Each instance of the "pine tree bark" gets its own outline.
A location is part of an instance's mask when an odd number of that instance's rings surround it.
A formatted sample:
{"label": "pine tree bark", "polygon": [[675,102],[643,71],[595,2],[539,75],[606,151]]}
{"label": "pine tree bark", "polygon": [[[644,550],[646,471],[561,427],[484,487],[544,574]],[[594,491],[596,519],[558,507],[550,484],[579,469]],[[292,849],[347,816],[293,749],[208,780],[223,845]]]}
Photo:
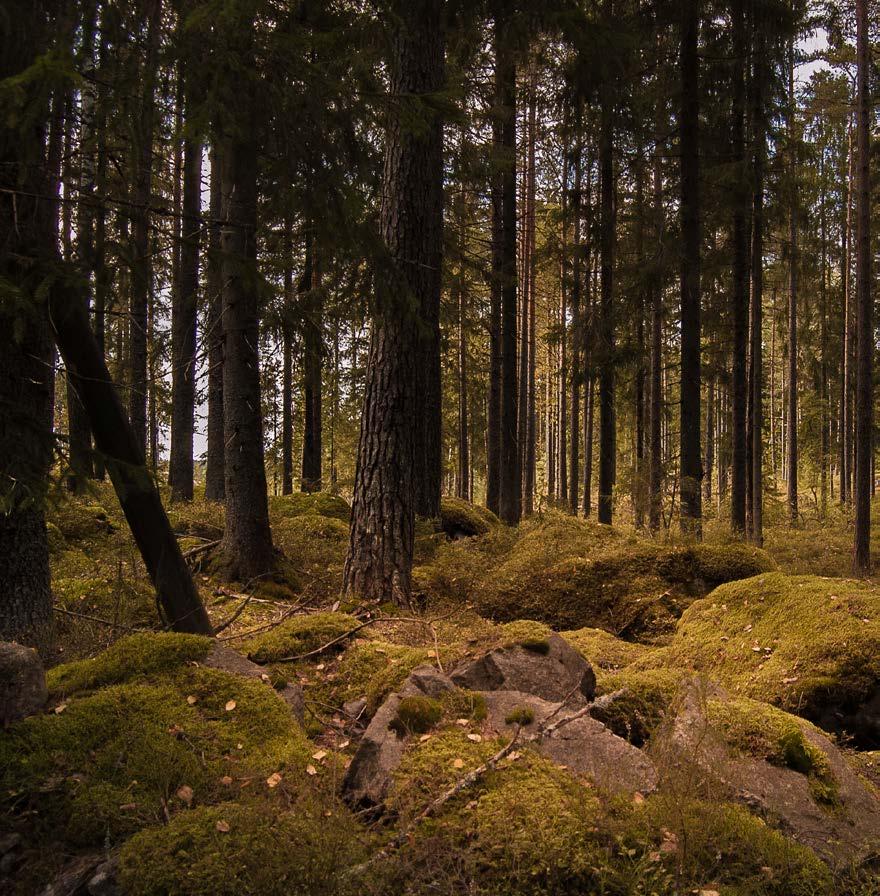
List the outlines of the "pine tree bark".
{"label": "pine tree bark", "polygon": [[[293,490],[293,343],[290,323],[285,315],[281,325],[283,346],[282,365],[282,495],[291,495]],[[283,284],[284,303],[285,313],[290,310],[293,300],[293,274],[291,261],[293,246],[290,220],[285,219],[285,255],[287,260],[284,265]]]}
{"label": "pine tree bark", "polygon": [[698,47],[700,6],[697,2],[682,3],[683,12],[680,68],[682,93],[679,126],[681,177],[682,253],[681,262],[681,346],[680,463],[681,527],[686,534],[700,538],[702,533],[701,485],[703,476],[700,443],[701,434],[700,355],[701,320],[701,233],[699,175],[699,81]]}
{"label": "pine tree bark", "polygon": [[[184,139],[181,234],[177,284],[172,293],[172,407],[169,482],[172,501],[191,501],[193,497],[194,463],[193,454],[196,384],[197,316],[201,222],[201,173],[202,143],[190,134]],[[193,86],[194,75],[181,65],[181,76],[185,80],[182,90],[187,118],[191,120],[195,114],[196,95]]]}
{"label": "pine tree bark", "polygon": [[731,445],[731,528],[734,534],[744,535],[746,530],[747,434],[746,418],[747,414],[748,266],[748,238],[746,224],[746,209],[747,197],[745,159],[745,101],[746,32],[744,0],[732,0],[733,55],[732,116],[731,124],[733,162],[736,168],[733,195],[732,247],[733,251],[731,305],[732,330]]}
{"label": "pine tree bark", "polygon": [[537,65],[533,59],[531,67],[529,89],[527,154],[526,214],[527,228],[525,236],[527,264],[527,272],[524,278],[525,293],[523,326],[527,328],[527,367],[525,380],[526,406],[523,482],[523,513],[528,516],[533,514],[536,477],[537,416],[536,411],[536,353],[537,347],[536,324],[536,152],[538,135],[537,126]]}
{"label": "pine tree bark", "polygon": [[[0,519],[0,640],[15,640],[38,647],[48,647],[51,640],[52,604],[48,551],[42,499],[52,455],[51,418],[52,372],[49,326],[39,294],[57,261],[57,240],[53,238],[52,213],[58,209],[55,201],[38,198],[52,193],[44,162],[45,136],[40,126],[14,127],[4,118],[0,124],[0,277],[20,291],[13,301],[0,300],[0,501],[3,507]],[[46,4],[37,0],[11,0],[0,17],[0,82],[18,75],[39,58],[46,48]],[[23,83],[24,101],[39,109],[39,80],[32,85]],[[49,119],[48,104],[35,121]]]}
{"label": "pine tree bark", "polygon": [[[222,323],[224,337],[223,386],[226,528],[221,546],[226,574],[231,580],[247,581],[270,572],[275,562],[269,523],[264,455],[258,346],[260,309],[257,264],[257,164],[255,97],[247,84],[237,90],[237,101],[227,108],[218,125],[220,143]],[[232,40],[244,71],[253,68],[253,22],[244,20]]]}
{"label": "pine tree bark", "polygon": [[442,258],[443,174],[443,123],[439,112],[425,103],[419,105],[423,118],[420,128],[413,129],[399,103],[401,96],[413,101],[430,97],[442,89],[444,79],[443,0],[395,0],[390,73],[390,93],[380,222],[388,263],[377,276],[368,367],[358,453],[349,545],[344,572],[344,591],[361,599],[392,600],[403,607],[410,604],[414,530],[417,429],[421,424],[417,390],[419,381],[421,314],[434,289]]}
{"label": "pine tree bark", "polygon": [[871,112],[868,21],[867,0],[856,0],[857,42],[857,95],[856,99],[858,167],[856,186],[857,191],[856,278],[857,333],[855,433],[855,471],[854,488],[855,522],[853,566],[856,574],[865,575],[871,571],[870,538],[870,506],[872,477],[873,371],[874,340],[871,287],[871,234],[870,230],[871,198],[870,188]]}
{"label": "pine tree bark", "polygon": [[516,64],[513,52],[509,14],[496,14],[494,26],[496,94],[501,117],[501,134],[499,166],[501,170],[501,229],[499,245],[499,274],[501,282],[501,391],[499,516],[510,525],[518,524],[521,516],[522,481],[517,426],[518,397],[517,352],[517,265],[516,138]]}
{"label": "pine tree bark", "polygon": [[797,208],[798,196],[796,180],[797,172],[797,150],[795,142],[795,126],[796,100],[794,88],[794,46],[792,41],[790,45],[789,85],[790,99],[789,122],[790,161],[789,256],[788,335],[788,380],[786,464],[787,474],[787,501],[790,525],[798,525],[798,415],[798,371],[797,310],[798,288],[798,231]]}
{"label": "pine tree bark", "polygon": [[[659,141],[654,151],[652,176],[653,184],[653,208],[655,259],[650,285],[651,320],[649,442],[650,461],[648,515],[648,525],[651,532],[656,533],[660,529],[662,513],[662,478],[663,474],[662,425],[663,400],[662,395],[662,329],[663,307],[662,275],[660,271],[665,224],[661,159],[661,148]],[[658,114],[657,133],[661,133],[661,122]]]}
{"label": "pine tree bark", "polygon": [[[487,416],[487,508],[497,515],[500,511],[501,453],[501,406],[502,384],[501,341],[501,302],[502,180],[499,166],[495,165],[491,176],[490,191],[491,249],[489,335],[489,386]],[[501,152],[501,136],[502,128],[500,119],[496,115],[492,122],[492,158],[497,159]]]}
{"label": "pine tree bark", "polygon": [[224,345],[222,315],[222,287],[220,245],[221,192],[219,152],[215,141],[211,149],[211,163],[209,217],[207,232],[206,286],[208,312],[207,317],[207,331],[203,339],[207,344],[208,368],[208,406],[205,496],[207,500],[222,501],[225,497],[225,460],[223,398],[223,357]]}
{"label": "pine tree bark", "polygon": [[303,391],[304,425],[303,433],[301,491],[308,493],[320,491],[322,487],[322,365],[323,343],[323,304],[319,268],[314,235],[311,228],[306,228],[305,266],[300,282],[299,292],[304,309],[303,338]]}
{"label": "pine tree bark", "polygon": [[463,190],[457,198],[458,268],[455,287],[457,295],[458,320],[458,455],[457,496],[465,500],[469,499],[471,487],[470,474],[469,422],[468,407],[468,356],[467,333],[468,301],[465,268],[465,212],[466,208]]}
{"label": "pine tree bark", "polygon": [[145,454],[147,441],[148,341],[148,310],[152,272],[149,222],[152,187],[152,159],[155,104],[154,99],[161,16],[161,0],[144,0],[143,12],[147,31],[140,102],[137,106],[132,125],[134,136],[133,209],[131,227],[131,283],[129,379],[129,416],[138,442]]}

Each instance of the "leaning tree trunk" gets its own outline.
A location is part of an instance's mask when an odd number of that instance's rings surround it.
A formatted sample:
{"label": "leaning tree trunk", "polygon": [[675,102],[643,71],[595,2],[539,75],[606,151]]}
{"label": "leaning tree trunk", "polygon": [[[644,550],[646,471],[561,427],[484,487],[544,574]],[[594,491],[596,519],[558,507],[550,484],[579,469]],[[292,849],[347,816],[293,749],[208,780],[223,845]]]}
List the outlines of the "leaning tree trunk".
{"label": "leaning tree trunk", "polygon": [[[222,324],[224,336],[223,387],[226,527],[221,547],[225,576],[245,582],[268,573],[274,566],[274,555],[268,516],[267,486],[265,473],[258,346],[260,304],[257,265],[257,156],[253,90],[238,88],[236,101],[219,123],[221,183],[221,234]],[[237,51],[245,71],[253,65],[252,22],[244,21]]]}
{"label": "leaning tree trunk", "polygon": [[[0,506],[0,640],[15,640],[47,648],[51,639],[52,602],[47,541],[42,501],[51,457],[51,389],[52,374],[49,326],[39,297],[58,258],[51,218],[56,203],[47,197],[52,193],[44,163],[44,134],[29,124],[22,128],[12,127],[5,117],[0,122],[0,279],[14,285],[17,295],[0,299]],[[0,82],[21,74],[45,48],[44,3],[31,0],[13,0],[0,17]],[[31,87],[24,82],[24,101],[39,103],[38,82]],[[43,114],[37,121],[48,117],[48,103]]]}
{"label": "leaning tree trunk", "polygon": [[683,10],[680,71],[682,92],[679,122],[680,139],[682,241],[681,278],[680,490],[681,496],[681,526],[684,533],[701,538],[701,482],[703,477],[700,443],[701,429],[700,390],[701,272],[700,268],[701,236],[699,182],[699,105],[698,62],[699,4],[694,0],[682,4]]}
{"label": "leaning tree trunk", "polygon": [[856,264],[857,337],[854,503],[855,507],[854,570],[857,574],[867,574],[871,567],[870,544],[870,507],[872,472],[873,362],[874,340],[872,321],[870,214],[871,206],[869,161],[870,155],[871,102],[870,97],[867,0],[856,0],[858,81],[857,98],[857,146],[858,150]]}
{"label": "leaning tree trunk", "polygon": [[[181,237],[177,284],[172,296],[172,409],[169,478],[172,500],[192,501],[194,472],[193,449],[196,388],[197,308],[199,281],[199,260],[201,193],[201,168],[202,142],[190,135],[184,140]],[[194,117],[195,92],[192,85],[194,74],[182,69],[181,76],[184,80],[183,93],[188,121]]]}
{"label": "leaning tree trunk", "polygon": [[442,161],[443,139],[442,120],[434,105],[423,103],[420,126],[414,129],[399,101],[403,96],[411,103],[441,91],[444,79],[443,0],[396,0],[391,65],[391,104],[387,128],[381,225],[388,263],[377,275],[370,353],[358,451],[349,548],[344,571],[344,592],[363,599],[392,600],[403,607],[410,604],[414,529],[417,428],[421,425],[418,388],[420,382],[421,316],[436,288],[436,277],[442,262],[443,168]]}

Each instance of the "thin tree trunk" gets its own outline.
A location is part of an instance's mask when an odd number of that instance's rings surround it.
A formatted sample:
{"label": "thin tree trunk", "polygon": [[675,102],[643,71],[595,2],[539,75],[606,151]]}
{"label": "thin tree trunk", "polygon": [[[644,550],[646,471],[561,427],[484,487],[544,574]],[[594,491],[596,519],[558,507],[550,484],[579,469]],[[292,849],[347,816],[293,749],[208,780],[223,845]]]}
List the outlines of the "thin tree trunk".
{"label": "thin tree trunk", "polygon": [[[662,423],[663,404],[662,391],[662,323],[663,311],[662,276],[659,269],[664,238],[664,221],[661,147],[658,141],[653,160],[653,208],[655,255],[654,270],[650,285],[651,295],[650,409],[649,418],[650,473],[648,510],[650,531],[654,533],[659,531],[662,519],[662,484],[663,468]],[[662,122],[658,120],[657,129],[659,135]]]}
{"label": "thin tree trunk", "polygon": [[458,302],[458,440],[458,463],[457,496],[468,501],[470,493],[470,464],[468,406],[467,296],[467,289],[464,265],[465,261],[465,201],[463,191],[458,197],[458,273],[456,287]]}
{"label": "thin tree trunk", "polygon": [[855,524],[853,566],[856,574],[867,575],[871,568],[870,541],[870,507],[873,453],[872,447],[873,394],[872,381],[874,338],[872,319],[870,218],[871,206],[869,163],[870,159],[871,100],[870,95],[868,17],[867,0],[856,0],[857,38],[857,130],[858,170],[856,184],[857,193],[856,280],[857,334],[855,436],[855,477],[854,486]]}
{"label": "thin tree trunk", "polygon": [[[489,386],[487,416],[487,508],[497,515],[500,511],[501,455],[501,411],[502,389],[501,335],[502,249],[502,182],[500,167],[496,163],[491,178],[490,190],[491,212],[491,257],[489,335],[490,339]],[[496,116],[492,122],[492,140],[493,156],[496,160],[501,153],[502,127],[500,118]]]}
{"label": "thin tree trunk", "polygon": [[533,63],[529,93],[527,183],[528,226],[527,235],[528,270],[527,282],[526,321],[528,328],[528,359],[526,383],[527,400],[524,463],[524,514],[529,515],[533,514],[536,476],[536,449],[537,431],[536,396],[536,352],[537,348],[536,327],[536,177],[537,111],[537,65]]}
{"label": "thin tree trunk", "polygon": [[[290,324],[286,314],[282,322],[282,458],[282,495],[290,495],[293,491],[293,366],[292,336]],[[285,260],[283,277],[284,305],[285,311],[289,313],[293,302],[292,237],[290,221],[288,217],[285,221]]]}
{"label": "thin tree trunk", "polygon": [[570,392],[571,396],[569,469],[568,504],[571,513],[577,514],[579,503],[580,458],[579,453],[580,428],[581,350],[583,336],[581,313],[582,270],[581,243],[583,158],[582,123],[582,102],[578,100],[575,122],[574,157],[574,188],[571,200],[571,208],[573,219],[573,274],[571,292],[571,361]]}
{"label": "thin tree trunk", "polygon": [[797,151],[795,143],[795,121],[796,99],[794,89],[794,46],[792,41],[790,45],[789,88],[790,93],[789,138],[791,144],[789,240],[790,245],[789,272],[790,276],[788,310],[788,370],[787,443],[787,499],[790,524],[795,526],[798,521],[798,472],[797,403],[798,376],[797,369],[797,319],[798,267],[799,263],[797,233],[797,205],[798,197],[796,181],[797,171]]}
{"label": "thin tree trunk", "polygon": [[322,489],[322,364],[323,342],[323,306],[318,257],[312,228],[307,226],[304,271],[300,281],[300,292],[305,309],[303,344],[303,395],[304,417],[301,488],[302,492],[316,492]]}
{"label": "thin tree trunk", "polygon": [[220,241],[221,199],[221,179],[218,147],[215,142],[211,149],[211,167],[207,257],[206,267],[207,319],[207,331],[204,338],[208,347],[208,410],[205,496],[207,500],[222,501],[225,497],[225,461],[223,395],[223,361],[224,343],[222,317],[222,289]]}

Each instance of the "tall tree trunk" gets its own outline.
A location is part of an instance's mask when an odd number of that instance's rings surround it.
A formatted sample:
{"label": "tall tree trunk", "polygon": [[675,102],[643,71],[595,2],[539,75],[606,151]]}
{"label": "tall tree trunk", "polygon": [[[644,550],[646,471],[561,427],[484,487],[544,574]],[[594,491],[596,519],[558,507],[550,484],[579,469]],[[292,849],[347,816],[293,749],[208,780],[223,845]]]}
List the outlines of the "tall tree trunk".
{"label": "tall tree trunk", "polygon": [[788,346],[787,466],[787,500],[790,524],[796,525],[798,521],[798,473],[797,400],[798,378],[797,355],[797,309],[799,257],[798,253],[797,212],[798,193],[796,180],[797,174],[797,155],[795,122],[796,102],[794,83],[794,45],[792,41],[789,50],[790,57],[789,74],[790,108],[789,115],[789,136],[791,157],[790,170],[789,249]]}
{"label": "tall tree trunk", "polygon": [[683,2],[681,54],[681,109],[679,123],[681,171],[682,256],[681,261],[681,399],[680,405],[681,523],[683,532],[701,538],[701,502],[702,463],[700,444],[701,431],[700,358],[701,312],[701,229],[699,179],[699,121],[698,46],[700,9],[698,2]]}
{"label": "tall tree trunk", "polygon": [[458,302],[458,452],[457,496],[468,501],[470,493],[470,466],[468,404],[467,290],[464,265],[465,261],[465,202],[463,191],[458,197],[458,271],[456,287]]}
{"label": "tall tree trunk", "polygon": [[[421,359],[420,316],[433,295],[442,255],[443,177],[443,121],[436,109],[424,102],[424,124],[414,131],[399,103],[392,102],[388,115],[381,214],[382,237],[388,254],[387,267],[377,277],[371,341],[358,453],[349,547],[343,576],[345,592],[363,599],[389,600],[406,607],[410,602],[415,509],[416,431],[420,424],[417,389]],[[395,0],[389,95],[395,100],[406,96],[410,101],[433,97],[444,85],[443,0]]]}
{"label": "tall tree trunk", "polygon": [[530,78],[528,120],[527,176],[527,217],[526,250],[528,259],[524,324],[528,329],[528,359],[526,381],[526,418],[523,484],[525,516],[533,514],[536,476],[536,456],[537,426],[536,403],[536,353],[537,347],[536,320],[536,146],[538,137],[537,124],[537,65],[533,60]]}
{"label": "tall tree trunk", "polygon": [[820,281],[820,354],[819,400],[821,425],[820,448],[820,501],[819,512],[820,520],[824,522],[827,516],[830,450],[830,426],[828,378],[828,336],[827,317],[828,313],[827,290],[828,267],[827,250],[827,224],[825,166],[825,148],[822,146],[820,157],[820,232],[821,252]]}
{"label": "tall tree trunk", "polygon": [[300,281],[300,294],[304,298],[305,314],[303,337],[303,387],[304,429],[303,434],[301,490],[308,493],[320,491],[322,487],[322,367],[323,341],[323,303],[319,269],[319,262],[313,230],[307,226],[304,271]]}
{"label": "tall tree trunk", "polygon": [[[650,285],[651,319],[649,443],[650,459],[648,515],[649,530],[654,533],[659,531],[662,518],[662,480],[663,474],[662,419],[663,406],[662,391],[662,334],[663,300],[662,277],[660,266],[662,260],[665,223],[663,204],[663,191],[661,147],[658,141],[653,158],[653,208],[655,259]],[[658,114],[657,130],[660,134],[662,122]]]}
{"label": "tall tree trunk", "polygon": [[[51,354],[48,322],[38,295],[58,256],[52,216],[57,212],[57,201],[39,199],[51,191],[44,158],[45,136],[40,127],[10,125],[4,117],[0,129],[0,277],[20,292],[13,301],[0,301],[0,497],[4,510],[0,515],[0,640],[15,640],[47,649],[51,640],[52,603],[48,551],[42,499],[52,455],[51,422]],[[37,0],[11,0],[0,19],[0,81],[20,75],[46,50],[46,4]],[[40,104],[39,80],[21,86],[26,103]],[[48,106],[33,120],[41,122],[49,116]],[[23,299],[32,307],[20,307]]]}
{"label": "tall tree trunk", "polygon": [[[598,511],[598,522],[608,524],[612,522],[614,492],[616,477],[615,358],[614,337],[614,266],[615,232],[613,140],[614,125],[611,87],[606,83],[600,92],[600,138],[599,155],[601,187],[600,234],[601,271],[601,297],[599,339],[600,367],[599,371],[600,413]],[[604,16],[609,24],[613,15],[613,0],[604,0]]]}
{"label": "tall tree trunk", "polygon": [[[184,140],[181,235],[178,281],[172,293],[172,409],[169,478],[172,500],[192,501],[194,472],[193,450],[196,389],[197,311],[199,283],[199,262],[201,219],[201,176],[202,142],[189,134]],[[181,76],[184,80],[183,92],[188,122],[194,118],[196,98],[193,86],[194,74],[182,67]]]}
{"label": "tall tree trunk", "polygon": [[568,499],[570,511],[577,516],[579,500],[580,457],[579,452],[580,429],[581,349],[583,337],[581,314],[582,268],[581,245],[583,156],[582,133],[582,107],[579,99],[575,120],[574,160],[575,178],[571,204],[573,219],[573,275],[571,293],[571,377],[570,381],[571,397],[570,431],[571,435],[569,458],[570,465]]}
{"label": "tall tree trunk", "polygon": [[[636,347],[637,357],[635,411],[635,461],[633,467],[633,506],[634,524],[637,529],[642,529],[644,525],[646,483],[644,458],[645,438],[645,387],[647,376],[645,342],[645,316],[646,312],[645,289],[640,283],[637,298]],[[635,223],[636,261],[639,270],[645,270],[644,229],[646,212],[644,198],[644,152],[640,135],[635,162],[636,198],[636,219]]]}
{"label": "tall tree trunk", "polygon": [[[487,417],[487,508],[497,515],[500,511],[501,458],[501,411],[502,389],[501,336],[501,303],[502,283],[501,274],[502,252],[502,181],[500,166],[495,165],[491,177],[490,190],[491,216],[491,248],[489,340],[489,383]],[[502,125],[500,118],[496,115],[492,121],[492,142],[493,158],[498,159],[501,153]]]}
{"label": "tall tree trunk", "polygon": [[225,455],[223,401],[223,360],[224,344],[222,314],[222,286],[220,244],[221,194],[221,180],[218,148],[215,141],[211,149],[210,197],[206,270],[207,316],[207,329],[204,340],[207,344],[208,374],[208,404],[205,496],[207,500],[222,501],[225,497]]}
{"label": "tall tree trunk", "polygon": [[753,162],[753,185],[750,324],[751,330],[751,348],[750,352],[751,382],[750,446],[751,452],[751,540],[760,547],[763,542],[763,354],[762,350],[763,312],[764,197],[764,173],[766,150],[766,124],[765,93],[768,74],[766,52],[765,24],[756,7],[754,22],[754,72],[752,80]]}
{"label": "tall tree trunk", "polygon": [[857,340],[855,434],[855,475],[854,486],[855,524],[853,566],[856,574],[867,575],[871,568],[870,541],[870,507],[872,472],[873,370],[874,336],[872,319],[870,214],[871,210],[870,179],[871,100],[870,96],[869,45],[867,0],[856,0],[857,38],[857,142],[858,146],[856,268]]}
{"label": "tall tree trunk", "polygon": [[[257,268],[257,153],[253,87],[239,87],[235,103],[227,107],[219,123],[222,228],[220,237],[222,292],[222,324],[224,336],[223,375],[226,528],[221,548],[227,577],[245,582],[269,572],[275,564],[269,522],[264,455],[258,346],[260,301]],[[237,33],[231,36],[234,52],[245,71],[253,66],[253,22],[242,16]]]}
{"label": "tall tree trunk", "polygon": [[145,452],[147,440],[148,337],[148,311],[152,269],[149,221],[152,190],[152,158],[155,103],[154,99],[161,16],[161,0],[144,0],[144,16],[147,29],[140,102],[136,107],[132,124],[134,139],[133,207],[131,229],[131,296],[130,319],[131,323],[129,389],[129,415],[138,443]]}
{"label": "tall tree trunk", "polygon": [[517,263],[516,240],[517,227],[516,176],[516,67],[510,30],[509,16],[506,12],[495,17],[496,86],[497,100],[501,116],[501,221],[499,271],[501,282],[501,468],[499,498],[499,515],[504,522],[513,525],[519,522],[521,514],[522,481],[517,426],[518,397],[517,358]]}
{"label": "tall tree trunk", "polygon": [[283,286],[285,314],[282,323],[282,413],[282,495],[290,495],[293,491],[293,352],[291,326],[287,317],[293,304],[292,237],[290,219],[286,218],[284,228],[284,245],[285,259],[283,278]]}
{"label": "tall tree trunk", "polygon": [[731,303],[731,314],[733,327],[731,407],[731,528],[734,534],[745,535],[746,525],[747,437],[747,383],[748,297],[748,266],[747,201],[745,139],[745,71],[747,54],[744,0],[732,0],[733,49],[732,122],[732,151],[735,173],[733,192],[733,219],[732,223],[733,261]]}

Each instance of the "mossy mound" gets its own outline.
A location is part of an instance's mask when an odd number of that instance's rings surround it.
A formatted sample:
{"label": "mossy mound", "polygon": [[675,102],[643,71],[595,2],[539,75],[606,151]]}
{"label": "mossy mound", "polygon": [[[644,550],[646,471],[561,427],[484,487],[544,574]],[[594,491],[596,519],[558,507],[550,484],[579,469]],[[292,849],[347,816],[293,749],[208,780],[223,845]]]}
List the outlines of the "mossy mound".
{"label": "mossy mound", "polygon": [[557,629],[600,628],[632,640],[654,641],[667,637],[687,604],[720,583],[749,576],[774,567],[768,554],[743,544],[664,546],[595,523],[553,512],[522,524],[513,543],[496,550],[476,539],[466,548],[439,551],[433,561],[417,575],[417,582],[430,596],[471,601],[479,613],[498,620],[525,618],[543,621]]}
{"label": "mossy mound", "polygon": [[[758,896],[813,896],[834,893],[828,868],[809,850],[792,843],[744,810],[727,803],[711,804],[678,797],[654,796],[635,805],[606,795],[527,749],[506,760],[444,806],[438,816],[418,825],[399,853],[384,867],[375,870],[386,878],[379,892],[506,894],[510,896],[575,893],[675,893],[717,889],[722,893]],[[441,793],[499,749],[502,740],[472,742],[461,730],[445,729],[410,745],[396,774],[388,800],[404,825]]]}
{"label": "mossy mound", "polygon": [[874,586],[856,581],[770,573],[720,587],[709,596],[692,604],[682,617],[668,650],[636,662],[637,666],[661,663],[667,668],[690,669],[713,677],[734,693],[765,701],[807,718],[827,730],[849,730],[866,747],[880,743],[877,716],[862,709],[877,698],[880,679],[880,592]]}
{"label": "mossy mound", "polygon": [[269,497],[270,518],[275,522],[282,519],[311,514],[336,519],[346,524],[350,521],[351,508],[342,497],[325,492],[306,493],[302,492],[295,492],[289,495]]}
{"label": "mossy mound", "polygon": [[211,640],[207,637],[176,633],[143,633],[124,637],[95,657],[55,667],[47,673],[47,684],[51,696],[59,698],[115,684],[122,684],[143,676],[172,672],[185,664],[203,660],[210,650]]}
{"label": "mossy mound", "polygon": [[114,527],[104,507],[89,497],[67,496],[47,508],[47,520],[56,527],[66,541],[75,542],[98,537],[112,532]]}
{"label": "mossy mound", "polygon": [[[247,639],[241,644],[240,649],[252,660],[259,663],[270,663],[307,653],[320,647],[356,629],[359,623],[357,619],[344,613],[332,612],[323,612],[292,617],[271,629]],[[343,649],[345,644],[341,641],[338,649]]]}
{"label": "mossy mound", "polygon": [[167,825],[146,830],[131,838],[121,850],[119,864],[120,882],[127,896],[243,896],[287,896],[292,893],[308,896],[334,896],[354,891],[343,872],[363,858],[360,831],[346,809],[340,804],[299,799],[291,807],[278,800],[272,805],[257,803],[200,808],[180,814]]}
{"label": "mossy mound", "polygon": [[487,534],[494,526],[500,526],[500,521],[497,516],[486,508],[475,505],[463,499],[454,497],[442,497],[441,502],[441,508],[439,521],[441,530],[450,538],[474,537]]}
{"label": "mossy mound", "polygon": [[827,755],[804,735],[804,727],[809,724],[777,708],[745,698],[730,700],[707,700],[706,716],[709,723],[731,747],[745,754],[800,773],[809,777],[811,790],[817,801],[832,806],[837,803],[837,785]]}
{"label": "mossy mound", "polygon": [[165,501],[166,511],[173,530],[179,535],[184,535],[201,539],[214,540],[222,538],[225,524],[225,509],[222,503],[210,502],[201,497],[197,497],[194,501],[172,503]]}
{"label": "mossy mound", "polygon": [[583,655],[596,670],[606,670],[613,671],[621,669],[648,653],[650,648],[641,644],[625,641],[601,629],[586,627],[577,630],[561,632],[561,636]]}
{"label": "mossy mound", "polygon": [[87,847],[116,842],[142,828],[160,822],[189,806],[220,802],[235,796],[246,783],[286,769],[301,777],[312,749],[282,699],[264,684],[192,664],[205,656],[209,641],[194,636],[157,634],[129,637],[98,657],[51,670],[49,684],[57,702],[59,692],[67,696],[49,714],[32,717],[9,728],[0,738],[0,799],[6,812],[14,814],[28,842],[45,843],[61,840],[72,846]]}
{"label": "mossy mound", "polygon": [[679,689],[682,675],[674,670],[657,670],[637,671],[627,669],[599,676],[599,694],[608,694],[620,690],[622,695],[604,707],[594,709],[591,715],[619,736],[640,747],[646,744],[659,725],[669,718],[670,708],[674,702]]}
{"label": "mossy mound", "polygon": [[52,556],[65,550],[67,546],[65,537],[58,526],[51,522],[46,522],[46,532],[49,551]]}

